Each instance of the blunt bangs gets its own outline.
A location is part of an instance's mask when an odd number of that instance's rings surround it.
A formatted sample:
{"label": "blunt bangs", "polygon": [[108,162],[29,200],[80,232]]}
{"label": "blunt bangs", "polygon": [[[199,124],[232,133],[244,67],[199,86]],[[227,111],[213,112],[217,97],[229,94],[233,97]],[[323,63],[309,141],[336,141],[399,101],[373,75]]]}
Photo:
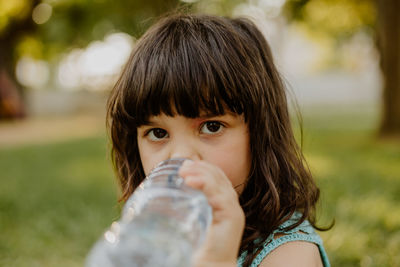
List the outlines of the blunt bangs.
{"label": "blunt bangs", "polygon": [[131,76],[129,84],[125,84],[124,108],[133,120],[136,127],[145,124],[150,116],[156,116],[162,113],[170,116],[179,115],[192,118],[200,116],[204,113],[208,115],[221,115],[229,111],[240,115],[244,113],[246,121],[248,116],[245,106],[254,105],[256,100],[246,87],[250,87],[249,78],[237,73],[246,73],[251,66],[247,65],[245,51],[229,44],[236,43],[240,48],[243,42],[231,22],[224,19],[210,18],[210,21],[187,19],[182,17],[177,20],[168,20],[159,27],[152,29],[138,42],[136,50],[132,54],[130,64],[125,71]]}

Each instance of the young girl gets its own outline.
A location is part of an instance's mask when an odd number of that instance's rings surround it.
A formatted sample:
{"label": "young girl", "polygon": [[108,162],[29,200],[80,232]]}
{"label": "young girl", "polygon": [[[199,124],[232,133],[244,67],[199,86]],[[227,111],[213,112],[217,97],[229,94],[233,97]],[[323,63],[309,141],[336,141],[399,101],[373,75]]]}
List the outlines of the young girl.
{"label": "young girl", "polygon": [[315,206],[319,196],[319,192],[305,164],[303,155],[295,140],[291,126],[283,82],[274,65],[270,49],[265,39],[253,23],[245,19],[232,19],[202,15],[177,15],[164,18],[150,28],[138,42],[111,94],[108,105],[108,121],[112,142],[112,156],[123,192],[122,199],[126,200],[156,164],[169,158],[188,158],[180,169],[180,174],[188,185],[203,191],[213,209],[213,221],[204,244],[194,259],[194,266],[330,266],[320,238],[315,232]]}

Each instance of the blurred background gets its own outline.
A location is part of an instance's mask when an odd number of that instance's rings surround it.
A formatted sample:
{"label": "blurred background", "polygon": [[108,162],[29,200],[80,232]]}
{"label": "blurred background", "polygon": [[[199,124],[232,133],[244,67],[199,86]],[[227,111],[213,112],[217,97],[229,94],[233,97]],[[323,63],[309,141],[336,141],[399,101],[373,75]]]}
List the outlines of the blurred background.
{"label": "blurred background", "polygon": [[[137,39],[160,15],[175,9],[231,16],[243,16],[251,18],[264,33],[272,48],[277,66],[286,80],[294,118],[293,123],[312,171],[322,192],[318,216],[321,226],[327,226],[334,218],[336,223],[332,230],[321,233],[333,266],[400,266],[400,15],[400,2],[395,0],[153,0],[0,0],[0,266],[82,266],[90,248],[112,221],[118,219],[120,208],[118,187],[113,175],[109,154],[109,145],[105,125],[105,105],[108,94]],[[302,113],[303,138],[301,142],[301,119],[296,118],[296,108]]]}

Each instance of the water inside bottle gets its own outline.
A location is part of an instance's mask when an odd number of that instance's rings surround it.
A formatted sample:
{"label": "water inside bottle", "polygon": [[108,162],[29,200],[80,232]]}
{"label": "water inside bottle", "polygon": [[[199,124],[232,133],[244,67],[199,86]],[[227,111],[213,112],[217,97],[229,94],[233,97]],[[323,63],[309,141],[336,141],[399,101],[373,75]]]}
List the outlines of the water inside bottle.
{"label": "water inside bottle", "polygon": [[113,238],[104,238],[97,243],[89,255],[86,266],[91,267],[149,267],[153,266],[168,267],[186,267],[191,265],[191,255],[200,246],[204,239],[206,231],[211,221],[212,212],[206,198],[202,192],[184,185],[183,178],[178,175],[179,168],[185,159],[170,159],[159,164],[143,182],[141,186],[134,192],[125,205],[122,218],[117,224],[117,230],[113,229],[107,231]]}

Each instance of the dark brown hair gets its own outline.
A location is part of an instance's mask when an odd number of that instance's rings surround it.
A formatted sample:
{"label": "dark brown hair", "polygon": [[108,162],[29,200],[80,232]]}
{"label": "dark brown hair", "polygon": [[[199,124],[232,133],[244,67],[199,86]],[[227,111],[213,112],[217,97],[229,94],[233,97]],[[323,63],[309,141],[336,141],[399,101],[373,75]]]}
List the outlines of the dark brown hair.
{"label": "dark brown hair", "polygon": [[121,200],[126,200],[144,178],[144,174],[137,146],[137,127],[145,123],[150,116],[162,113],[169,115],[177,114],[192,118],[199,116],[201,111],[217,115],[223,114],[227,109],[238,114],[243,114],[249,128],[252,164],[246,187],[240,197],[240,202],[246,216],[246,225],[240,249],[249,252],[244,265],[249,266],[257,251],[257,240],[264,240],[272,231],[298,211],[302,213],[301,219],[289,228],[293,228],[307,219],[315,226],[315,205],[319,197],[319,192],[305,163],[303,155],[295,140],[290,121],[284,85],[280,76],[274,65],[269,45],[261,33],[253,23],[246,19],[233,19],[204,15],[175,14],[165,17],[149,29],[138,42],[110,96],[108,104],[108,122],[112,143],[112,157],[123,192]]}

